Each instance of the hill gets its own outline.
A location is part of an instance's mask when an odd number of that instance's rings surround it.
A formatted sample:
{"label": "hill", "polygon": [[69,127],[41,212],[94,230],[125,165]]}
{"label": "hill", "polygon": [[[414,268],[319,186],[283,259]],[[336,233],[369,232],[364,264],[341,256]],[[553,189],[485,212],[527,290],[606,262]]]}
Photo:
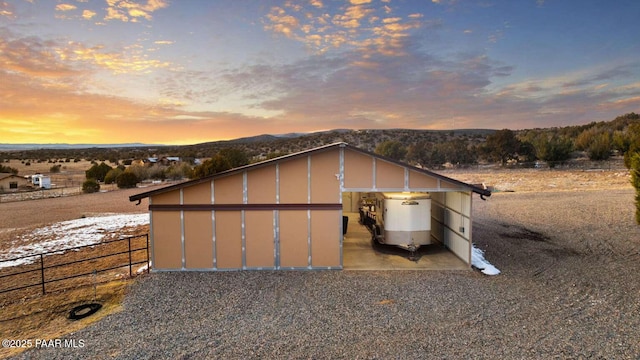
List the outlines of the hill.
{"label": "hill", "polygon": [[628,113],[611,120],[573,126],[518,130],[466,129],[444,130],[388,129],[365,129],[361,130],[339,129],[309,133],[266,134],[230,140],[208,142],[190,145],[157,145],[137,143],[96,145],[92,144],[34,144],[0,145],[0,163],[5,159],[17,159],[26,161],[75,160],[80,159],[117,162],[126,159],[141,159],[149,157],[178,156],[189,162],[199,158],[209,158],[226,148],[234,148],[242,151],[253,161],[296,152],[336,142],[345,142],[372,152],[383,142],[395,142],[402,147],[398,159],[427,166],[447,163],[456,164],[466,164],[482,162],[503,162],[512,160],[532,162],[538,160],[563,162],[571,157],[588,157],[593,160],[604,160],[615,154],[621,155],[640,147],[640,116],[635,113]]}

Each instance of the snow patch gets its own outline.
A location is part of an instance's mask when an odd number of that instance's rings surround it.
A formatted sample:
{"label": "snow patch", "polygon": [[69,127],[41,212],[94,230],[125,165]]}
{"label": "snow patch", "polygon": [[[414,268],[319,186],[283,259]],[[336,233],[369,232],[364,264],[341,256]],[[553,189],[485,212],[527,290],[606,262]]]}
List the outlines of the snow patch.
{"label": "snow patch", "polygon": [[487,275],[496,275],[500,274],[500,270],[499,270],[494,266],[484,259],[484,251],[480,249],[473,245],[472,250],[472,266],[473,266],[481,270],[481,272]]}
{"label": "snow patch", "polygon": [[146,264],[140,267],[136,270],[136,274],[140,274],[144,272],[148,271],[148,264]]}
{"label": "snow patch", "polygon": [[0,262],[0,268],[8,267],[32,263],[38,260],[37,254],[48,252],[63,253],[65,249],[81,246],[100,243],[106,236],[126,227],[131,227],[149,224],[149,215],[145,213],[138,214],[124,214],[90,217],[56,223],[52,225],[39,228],[21,237],[21,242],[29,242],[28,244],[14,247],[0,255],[0,261],[18,257],[31,256],[13,261]]}

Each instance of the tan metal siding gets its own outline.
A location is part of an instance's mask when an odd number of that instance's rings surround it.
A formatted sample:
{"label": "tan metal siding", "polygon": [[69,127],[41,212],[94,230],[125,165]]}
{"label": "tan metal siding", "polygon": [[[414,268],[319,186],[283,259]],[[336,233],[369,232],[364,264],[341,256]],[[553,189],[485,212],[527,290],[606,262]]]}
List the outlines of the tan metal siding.
{"label": "tan metal siding", "polygon": [[256,169],[247,172],[247,180],[248,203],[252,204],[259,203],[276,203],[276,174],[275,165]]}
{"label": "tan metal siding", "polygon": [[344,177],[345,175],[344,184],[345,188],[371,188],[373,185],[373,157],[350,150],[345,150],[344,171]]}
{"label": "tan metal siding", "polygon": [[312,267],[340,267],[341,256],[340,237],[340,230],[342,218],[341,211],[311,211],[311,241]]}
{"label": "tan metal siding", "polygon": [[245,211],[245,232],[246,254],[246,266],[250,268],[265,267],[275,268],[274,246],[273,211]]}
{"label": "tan metal siding", "polygon": [[306,156],[302,158],[285,161],[279,164],[279,175],[280,203],[308,203],[307,193],[308,195],[308,161]]}
{"label": "tan metal siding", "polygon": [[203,183],[183,188],[183,204],[211,204],[211,183],[209,182]]}
{"label": "tan metal siding", "polygon": [[280,267],[308,267],[308,221],[306,209],[300,211],[279,211],[280,237]]}
{"label": "tan metal siding", "polygon": [[216,224],[215,228],[216,234],[216,254],[217,268],[222,269],[238,269],[242,268],[242,240],[241,215],[241,211],[215,211]]}
{"label": "tan metal siding", "polygon": [[185,249],[185,257],[186,263],[185,267],[189,269],[206,269],[213,268],[213,240],[212,217],[211,212],[207,211],[186,211],[184,215]]}
{"label": "tan metal siding", "polygon": [[[182,249],[180,212],[174,211],[168,212],[152,212],[153,232],[153,244],[154,248],[152,261],[154,269],[178,269],[182,268]],[[153,198],[155,203],[156,197]]]}
{"label": "tan metal siding", "polygon": [[441,181],[441,188],[448,189],[461,189],[461,186],[456,184],[445,181]]}
{"label": "tan metal siding", "polygon": [[317,153],[311,156],[311,203],[339,203],[341,199],[339,175],[340,175],[340,161],[338,148],[333,151]]}
{"label": "tan metal siding", "polygon": [[243,201],[243,174],[237,174],[231,176],[220,178],[214,180],[214,196],[215,204],[241,204]]}
{"label": "tan metal siding", "polygon": [[404,168],[394,164],[378,159],[376,161],[376,187],[381,189],[388,188],[393,188],[404,189]]}
{"label": "tan metal siding", "polygon": [[151,201],[154,205],[167,204],[179,204],[180,202],[180,194],[179,190],[176,190],[169,192],[155,195],[151,197]]}
{"label": "tan metal siding", "polygon": [[438,182],[436,178],[414,171],[409,171],[409,188],[430,188],[434,189],[438,187]]}

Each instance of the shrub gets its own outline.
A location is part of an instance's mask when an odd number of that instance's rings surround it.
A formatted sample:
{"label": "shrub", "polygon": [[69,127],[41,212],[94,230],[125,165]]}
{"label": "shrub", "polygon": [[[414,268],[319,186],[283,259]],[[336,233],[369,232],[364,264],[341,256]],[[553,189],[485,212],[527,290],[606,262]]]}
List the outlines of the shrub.
{"label": "shrub", "polygon": [[61,169],[61,165],[55,165],[51,167],[50,167],[49,171],[52,173],[59,173]]}
{"label": "shrub", "polygon": [[7,166],[0,165],[0,173],[11,173],[15,175],[17,175],[18,174],[18,170],[14,168]]}
{"label": "shrub", "polygon": [[214,174],[223,171],[230,169],[232,167],[228,159],[219,154],[218,154],[212,158],[205,161],[200,165],[195,167],[192,176],[195,178],[200,178]]}
{"label": "shrub", "polygon": [[610,157],[612,142],[610,134],[606,132],[604,132],[593,136],[591,142],[588,146],[587,151],[588,156],[590,160],[606,160]]}
{"label": "shrub", "polygon": [[107,184],[111,184],[116,182],[117,177],[123,173],[123,172],[124,171],[119,168],[115,168],[111,170],[105,175],[104,182]]}
{"label": "shrub", "polygon": [[137,177],[134,173],[127,171],[125,171],[116,178],[116,181],[118,188],[135,188],[138,182],[138,178]]}
{"label": "shrub", "polygon": [[85,193],[94,193],[99,191],[100,190],[100,186],[98,182],[94,179],[89,179],[85,181],[84,180],[82,187],[82,191]]}
{"label": "shrub", "polygon": [[172,180],[179,180],[184,178],[188,178],[192,177],[192,173],[193,171],[190,165],[186,163],[182,163],[181,165],[173,165],[168,168],[165,173],[166,177]]}
{"label": "shrub", "polygon": [[563,162],[570,158],[573,147],[571,140],[565,137],[561,137],[554,134],[550,136],[546,134],[540,134],[533,143],[538,159],[548,162],[552,167],[555,162]]}
{"label": "shrub", "polygon": [[85,172],[87,180],[88,179],[94,179],[100,181],[104,181],[106,174],[113,168],[103,162],[100,165],[94,164],[90,169]]}
{"label": "shrub", "polygon": [[134,164],[136,165],[132,165],[127,168],[127,172],[130,172],[134,174],[138,180],[143,180],[148,178],[149,170],[146,166],[142,165]]}
{"label": "shrub", "polygon": [[226,159],[229,163],[230,168],[233,168],[243,166],[249,164],[249,159],[246,153],[240,149],[230,148],[226,148],[221,150],[220,150],[218,154]]}
{"label": "shrub", "polygon": [[397,141],[390,140],[380,143],[375,149],[375,153],[384,156],[391,158],[395,160],[403,160],[407,153],[407,149],[403,146],[401,142]]}

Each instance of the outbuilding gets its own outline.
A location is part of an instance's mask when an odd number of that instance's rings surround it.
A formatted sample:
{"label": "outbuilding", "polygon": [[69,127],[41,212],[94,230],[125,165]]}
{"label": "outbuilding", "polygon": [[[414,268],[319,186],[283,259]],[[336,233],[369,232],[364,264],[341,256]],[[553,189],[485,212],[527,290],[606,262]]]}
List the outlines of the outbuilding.
{"label": "outbuilding", "polygon": [[27,187],[30,183],[26,178],[10,173],[0,173],[0,192],[12,191],[16,191],[21,188]]}
{"label": "outbuilding", "polygon": [[472,238],[471,219],[472,195],[491,196],[489,191],[436,173],[387,158],[344,143],[335,143],[218,173],[214,175],[169,186],[131,196],[130,202],[149,198],[152,271],[183,271],[267,269],[343,269],[343,216],[345,212],[357,211],[357,195],[364,193],[396,192],[429,194],[431,201],[430,225],[430,235],[471,268]]}

